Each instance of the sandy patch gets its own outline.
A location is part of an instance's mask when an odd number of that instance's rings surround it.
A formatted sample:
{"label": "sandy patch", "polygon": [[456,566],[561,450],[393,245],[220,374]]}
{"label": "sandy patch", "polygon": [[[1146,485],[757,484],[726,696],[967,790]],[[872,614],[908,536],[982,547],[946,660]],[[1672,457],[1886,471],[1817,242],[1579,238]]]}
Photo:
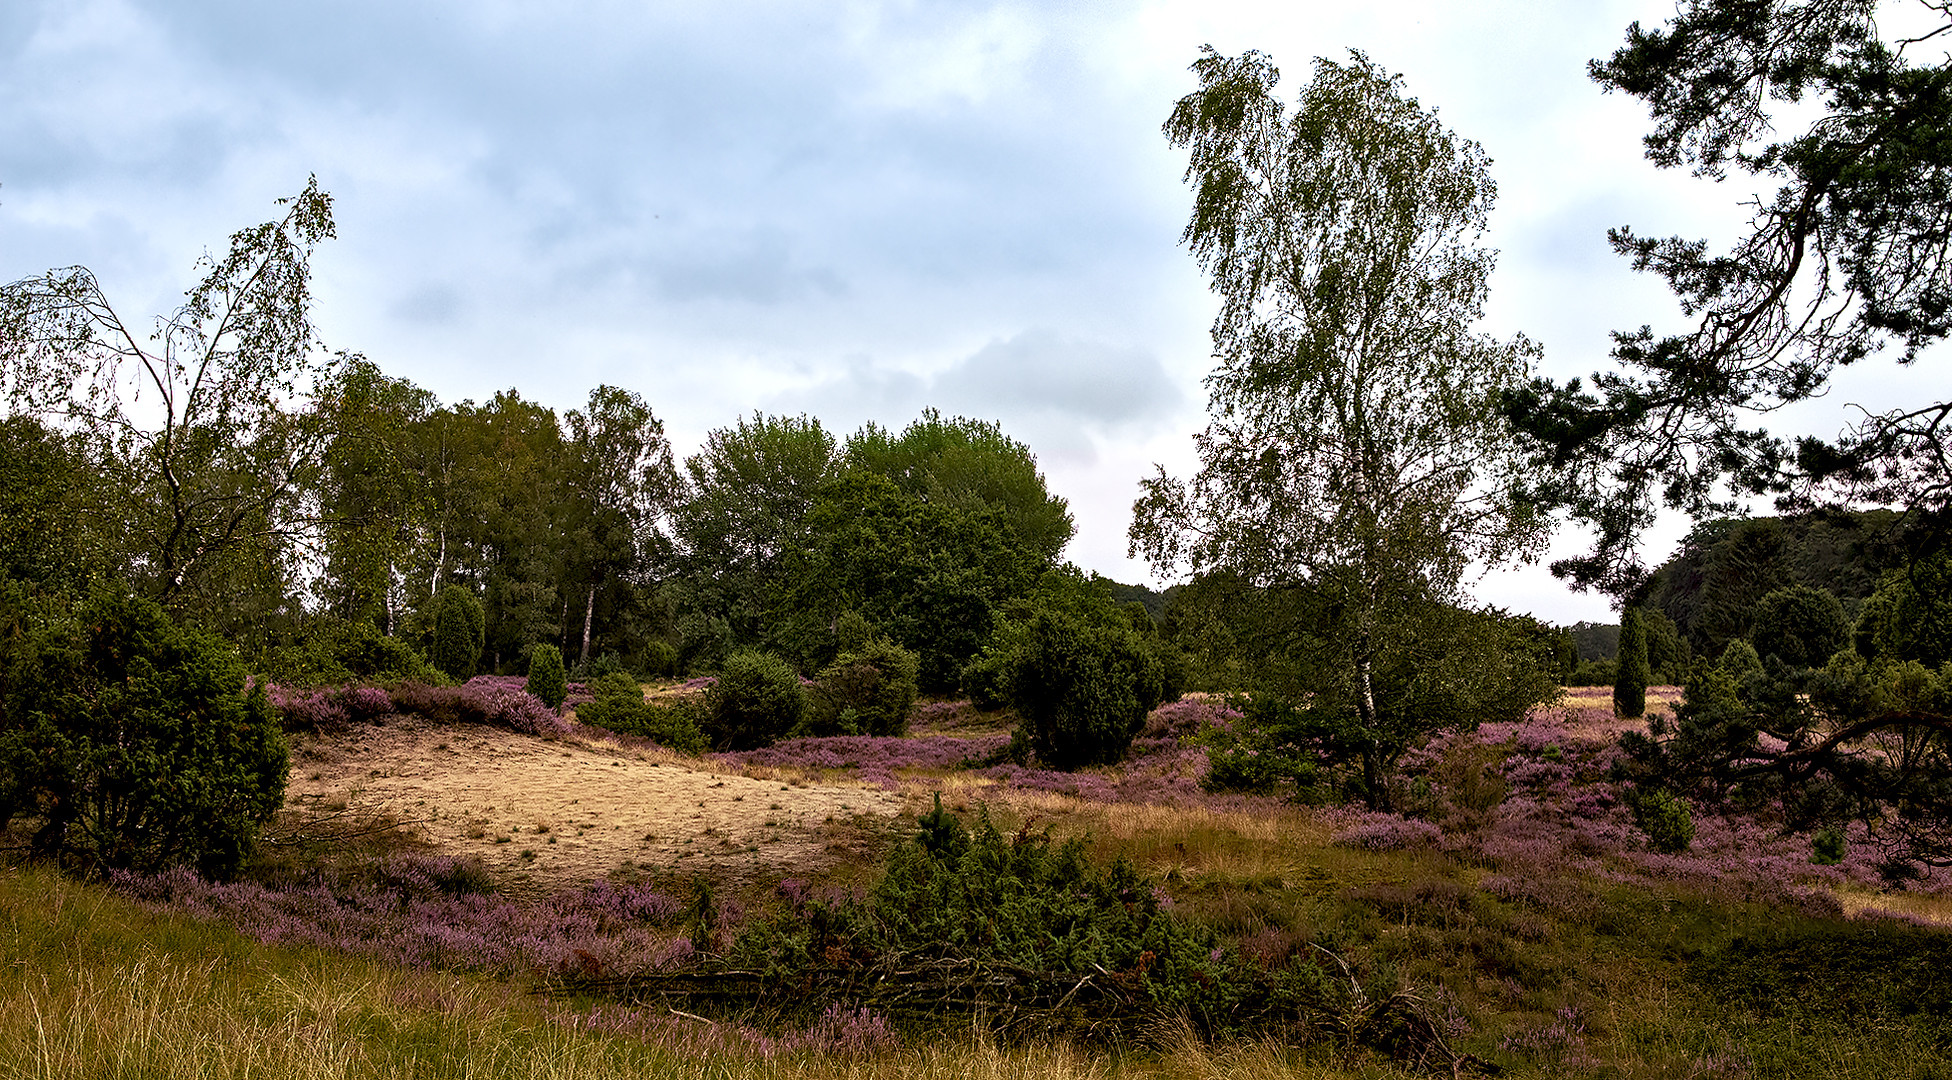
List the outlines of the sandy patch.
{"label": "sandy patch", "polygon": [[360,727],[338,735],[295,735],[286,807],[304,816],[391,814],[445,854],[479,856],[499,881],[514,887],[550,888],[597,880],[621,868],[747,878],[815,868],[851,853],[860,824],[881,824],[904,810],[903,796],[876,788],[757,779],[670,754],[624,749],[608,741],[546,740],[481,726],[438,727],[410,717],[391,717],[382,725]]}

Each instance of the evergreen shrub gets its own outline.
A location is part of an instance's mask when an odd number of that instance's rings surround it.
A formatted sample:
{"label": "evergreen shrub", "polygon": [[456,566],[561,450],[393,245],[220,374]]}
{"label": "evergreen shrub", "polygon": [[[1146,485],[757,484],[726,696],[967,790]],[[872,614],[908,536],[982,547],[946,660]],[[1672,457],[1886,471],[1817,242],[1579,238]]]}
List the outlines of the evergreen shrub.
{"label": "evergreen shrub", "polygon": [[1616,715],[1625,718],[1638,718],[1645,714],[1645,693],[1651,674],[1648,661],[1647,638],[1640,609],[1630,607],[1623,611],[1613,698]]}
{"label": "evergreen shrub", "polygon": [[1059,612],[1044,610],[1030,619],[1021,649],[1015,656],[1008,680],[1010,699],[1022,719],[1024,735],[1039,760],[1048,766],[1066,771],[1121,759],[1152,708],[1160,704],[1165,692],[1164,670],[1158,658],[1128,625],[1098,623]]}
{"label": "evergreen shrub", "polygon": [[234,874],[263,826],[281,805],[288,766],[287,747],[262,684],[250,686],[244,666],[230,646],[212,635],[178,626],[154,602],[103,589],[74,610],[30,595],[13,583],[0,583],[0,827],[20,818],[31,824],[30,852],[88,873],[122,870],[150,872],[184,864],[213,879]]}
{"label": "evergreen shrub", "polygon": [[794,730],[805,714],[807,697],[796,671],[784,659],[769,653],[747,650],[728,655],[715,682],[707,692],[703,718],[706,738],[715,749],[746,750],[770,745]]}
{"label": "evergreen shrub", "polygon": [[560,709],[567,695],[567,677],[561,653],[554,644],[536,644],[531,650],[526,684],[527,690],[551,709]]}
{"label": "evergreen shrub", "polygon": [[450,584],[435,596],[433,622],[434,635],[430,658],[434,666],[452,679],[463,682],[474,676],[485,641],[484,615],[479,599],[465,587]]}
{"label": "evergreen shrub", "polygon": [[806,730],[815,735],[854,735],[899,736],[906,732],[910,712],[917,696],[918,655],[884,638],[871,638],[842,654],[820,673],[810,691]]}
{"label": "evergreen shrub", "polygon": [[580,722],[619,733],[647,738],[663,746],[689,753],[701,752],[708,747],[699,724],[700,706],[694,698],[670,702],[652,702],[647,700],[642,688],[635,678],[624,672],[610,672],[590,682],[588,688],[594,700],[578,707],[576,716]]}
{"label": "evergreen shrub", "polygon": [[1636,824],[1647,838],[1650,847],[1657,852],[1673,854],[1685,851],[1690,847],[1696,831],[1690,809],[1684,801],[1662,788],[1637,790],[1630,799],[1630,805]]}

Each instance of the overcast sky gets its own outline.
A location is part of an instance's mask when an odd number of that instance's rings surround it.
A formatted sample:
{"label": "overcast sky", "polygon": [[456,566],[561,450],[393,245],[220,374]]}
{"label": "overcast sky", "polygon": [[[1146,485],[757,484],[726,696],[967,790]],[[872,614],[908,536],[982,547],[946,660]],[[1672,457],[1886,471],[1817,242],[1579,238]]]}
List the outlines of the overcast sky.
{"label": "overcast sky", "polygon": [[[1643,111],[1586,80],[1585,61],[1616,48],[1629,21],[1660,22],[1666,2],[1497,3],[713,3],[331,0],[7,0],[0,4],[0,281],[78,262],[94,269],[127,315],[168,311],[193,279],[192,261],[316,176],[334,197],[339,236],[316,257],[317,321],[330,347],[355,349],[452,402],[511,388],[563,410],[604,382],[642,392],[686,454],[712,429],[754,410],[813,414],[840,435],[871,419],[899,427],[927,406],[993,420],[1031,447],[1079,522],[1070,558],[1123,581],[1150,578],[1124,551],[1135,484],[1157,461],[1183,476],[1203,414],[1212,300],[1178,238],[1189,209],[1182,159],[1159,134],[1201,45],[1272,55],[1291,103],[1315,58],[1362,49],[1491,156],[1501,195],[1490,239],[1502,252],[1486,329],[1543,341],[1547,374],[1581,375],[1604,363],[1609,329],[1673,324],[1673,306],[1656,282],[1636,278],[1605,247],[1607,226],[1727,238],[1750,189],[1658,172],[1640,158]],[[1570,593],[1538,567],[1481,580],[1479,597],[1561,621],[1610,618],[1605,600]]]}

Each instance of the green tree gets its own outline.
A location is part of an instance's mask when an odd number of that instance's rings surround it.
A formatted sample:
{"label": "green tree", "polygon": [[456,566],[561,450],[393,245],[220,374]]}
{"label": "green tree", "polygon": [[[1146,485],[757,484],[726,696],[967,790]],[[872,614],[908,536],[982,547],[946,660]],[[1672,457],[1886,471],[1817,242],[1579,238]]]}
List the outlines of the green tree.
{"label": "green tree", "polygon": [[88,456],[116,481],[133,557],[130,564],[148,594],[174,609],[199,608],[201,618],[222,625],[232,610],[247,606],[246,587],[276,590],[271,606],[283,605],[282,563],[294,539],[310,537],[314,521],[305,504],[326,446],[326,428],[307,405],[319,381],[340,362],[320,353],[310,318],[310,259],[316,245],[334,234],[330,200],[313,179],[276,220],[234,233],[223,257],[202,259],[203,278],[187,292],[184,304],[147,334],[121,317],[90,270],[73,266],[0,286],[0,391],[16,413],[43,417],[85,444]]}
{"label": "green tree", "polygon": [[[1196,208],[1183,236],[1222,301],[1211,332],[1218,366],[1208,378],[1210,424],[1195,440],[1202,468],[1186,483],[1158,471],[1135,506],[1131,543],[1160,573],[1230,571],[1254,586],[1306,589],[1336,608],[1360,728],[1377,732],[1399,719],[1382,716],[1373,684],[1377,657],[1393,621],[1453,597],[1466,565],[1528,555],[1543,539],[1543,523],[1515,493],[1518,463],[1491,406],[1497,394],[1522,382],[1535,348],[1522,338],[1502,343],[1472,330],[1485,301],[1495,253],[1479,244],[1495,192],[1481,148],[1450,133],[1360,53],[1346,65],[1320,59],[1292,117],[1272,94],[1279,73],[1263,55],[1224,58],[1209,48],[1194,66],[1201,88],[1180,101],[1164,129],[1173,145],[1190,147]],[[1381,769],[1380,734],[1370,764]]]}
{"label": "green tree", "polygon": [[1625,718],[1638,718],[1645,713],[1645,692],[1650,677],[1647,634],[1643,625],[1641,608],[1630,607],[1623,611],[1615,680],[1613,690],[1613,702],[1616,715]]}
{"label": "green tree", "polygon": [[[1944,434],[1952,402],[1909,403],[1847,425],[1836,438],[1787,440],[1750,425],[1755,415],[1825,394],[1835,369],[1882,353],[1907,366],[1952,329],[1952,137],[1952,61],[1907,45],[1880,27],[1876,0],[1683,0],[1665,28],[1629,27],[1625,46],[1590,68],[1596,82],[1646,101],[1655,127],[1644,139],[1650,161],[1718,181],[1745,175],[1776,187],[1773,197],[1755,197],[1747,226],[1724,253],[1711,252],[1707,241],[1643,236],[1623,227],[1608,234],[1614,250],[1667,283],[1694,325],[1680,333],[1658,337],[1648,328],[1616,334],[1615,358],[1624,371],[1593,376],[1593,391],[1542,379],[1506,399],[1506,412],[1534,441],[1549,478],[1539,492],[1597,529],[1594,551],[1554,566],[1576,583],[1627,595],[1646,575],[1634,545],[1663,502],[1701,517],[1730,512],[1742,496],[1772,494],[1787,508],[1826,502],[1899,505],[1942,518],[1952,491],[1952,459]],[[1913,38],[1915,44],[1952,30],[1952,15],[1943,5],[1925,4],[1938,26]]]}
{"label": "green tree", "polygon": [[1076,530],[1064,499],[1050,494],[1028,447],[1004,435],[999,424],[957,417],[945,420],[935,409],[929,409],[897,435],[870,423],[848,438],[842,451],[842,465],[887,477],[912,497],[970,512],[995,508],[1021,543],[1053,564]]}
{"label": "green tree", "polygon": [[92,580],[126,572],[129,552],[114,507],[123,503],[87,451],[86,441],[49,429],[31,415],[0,418],[0,576],[78,594]]}
{"label": "green tree", "polygon": [[185,863],[214,878],[232,874],[251,849],[259,831],[282,803],[288,760],[286,746],[262,687],[248,688],[245,670],[233,649],[212,635],[178,626],[154,602],[112,591],[97,591],[77,609],[32,596],[17,582],[0,582],[0,828],[20,818],[32,825],[31,852],[92,874],[118,868],[149,871]]}
{"label": "green tree", "polygon": [[1763,597],[1758,606],[1750,639],[1759,655],[1774,656],[1795,669],[1822,667],[1833,654],[1849,643],[1850,626],[1839,600],[1827,591],[1799,585],[1773,592]]}
{"label": "green tree", "polygon": [[1863,607],[1856,631],[1857,649],[1868,658],[1895,661],[1917,661],[1930,666],[1952,661],[1952,551],[1941,550],[1904,568],[1887,573],[1881,585]]}
{"label": "green tree", "polygon": [[413,603],[404,575],[417,567],[433,495],[424,470],[418,467],[414,432],[438,406],[432,394],[403,379],[389,378],[365,357],[353,357],[324,384],[320,409],[329,416],[330,438],[317,488],[326,566],[314,589],[325,612],[347,621],[371,622],[389,636],[400,630],[399,614]]}
{"label": "green tree", "polygon": [[905,494],[894,482],[873,473],[850,473],[821,487],[804,519],[805,545],[783,568],[788,587],[773,621],[775,640],[810,670],[825,665],[841,646],[837,636],[844,614],[854,612],[919,658],[921,686],[932,692],[953,691],[963,667],[989,639],[1005,606],[1029,594],[1049,563],[1023,542],[996,508],[965,509]]}
{"label": "green tree", "polygon": [[658,529],[658,520],[675,499],[678,483],[668,438],[649,405],[636,393],[605,385],[591,391],[586,408],[570,412],[565,419],[570,434],[565,484],[566,592],[581,592],[583,607],[578,664],[588,663],[600,589],[613,582],[628,585],[627,576],[643,574],[665,539]]}
{"label": "green tree", "polygon": [[787,562],[806,550],[809,536],[807,518],[820,487],[835,474],[835,442],[815,418],[756,415],[707,434],[703,448],[685,461],[685,485],[672,521],[680,588],[677,602],[698,639],[722,636],[745,645],[766,640],[769,614],[776,609],[789,580]]}

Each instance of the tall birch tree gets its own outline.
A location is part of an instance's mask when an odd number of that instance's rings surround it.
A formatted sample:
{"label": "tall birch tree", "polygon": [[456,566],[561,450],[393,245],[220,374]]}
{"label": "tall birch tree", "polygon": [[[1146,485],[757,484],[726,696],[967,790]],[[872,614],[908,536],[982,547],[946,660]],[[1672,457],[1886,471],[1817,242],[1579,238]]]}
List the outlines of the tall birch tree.
{"label": "tall birch tree", "polygon": [[1517,465],[1493,405],[1495,393],[1521,384],[1538,349],[1521,336],[1504,342],[1477,331],[1496,254],[1481,243],[1496,192],[1482,148],[1451,133],[1360,52],[1343,64],[1320,58],[1292,114],[1274,95],[1279,70],[1260,52],[1225,58],[1208,46],[1193,67],[1200,88],[1180,100],[1163,129],[1173,146],[1191,149],[1186,179],[1195,190],[1194,210],[1183,237],[1221,303],[1211,331],[1216,366],[1207,379],[1209,424],[1195,439],[1201,467],[1189,480],[1158,473],[1143,483],[1130,532],[1131,548],[1164,576],[1225,570],[1261,587],[1304,589],[1321,597],[1334,619],[1333,683],[1310,691],[1350,704],[1348,739],[1360,748],[1369,799],[1383,798],[1383,774],[1419,720],[1379,706],[1374,678],[1379,651],[1412,612],[1454,599],[1468,566],[1532,555],[1544,537],[1543,523],[1517,494]]}

